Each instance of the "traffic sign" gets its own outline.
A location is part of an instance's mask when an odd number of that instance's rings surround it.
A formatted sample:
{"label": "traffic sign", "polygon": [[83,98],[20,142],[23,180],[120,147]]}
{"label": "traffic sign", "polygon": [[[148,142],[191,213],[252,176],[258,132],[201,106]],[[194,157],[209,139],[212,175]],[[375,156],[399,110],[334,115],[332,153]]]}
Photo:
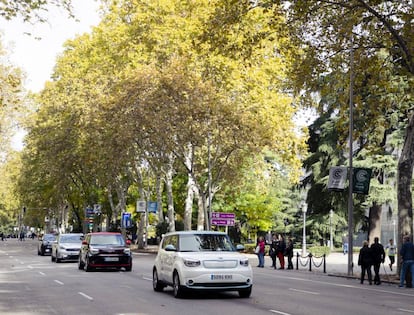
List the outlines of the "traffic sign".
{"label": "traffic sign", "polygon": [[147,212],[146,211],[146,201],[142,200],[138,200],[137,203],[136,208],[136,212],[143,213]]}
{"label": "traffic sign", "polygon": [[235,219],[235,214],[233,213],[214,212],[212,212],[211,216],[212,220],[213,218],[218,219]]}
{"label": "traffic sign", "polygon": [[211,219],[211,223],[212,225],[221,226],[234,226],[235,224],[235,220],[233,219],[217,219],[213,218]]}

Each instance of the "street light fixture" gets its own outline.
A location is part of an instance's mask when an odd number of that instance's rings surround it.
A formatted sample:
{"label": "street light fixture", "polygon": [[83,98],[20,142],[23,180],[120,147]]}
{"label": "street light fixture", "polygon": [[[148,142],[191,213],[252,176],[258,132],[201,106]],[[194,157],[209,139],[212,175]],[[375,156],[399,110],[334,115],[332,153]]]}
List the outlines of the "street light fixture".
{"label": "street light fixture", "polygon": [[303,218],[303,234],[302,251],[302,255],[303,257],[306,256],[306,219],[307,205],[305,202],[302,206]]}

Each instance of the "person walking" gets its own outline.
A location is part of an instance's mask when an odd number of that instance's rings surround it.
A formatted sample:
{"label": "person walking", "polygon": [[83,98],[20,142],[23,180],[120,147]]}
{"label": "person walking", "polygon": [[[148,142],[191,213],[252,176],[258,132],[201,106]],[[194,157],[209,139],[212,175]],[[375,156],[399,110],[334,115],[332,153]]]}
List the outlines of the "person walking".
{"label": "person walking", "polygon": [[411,273],[411,279],[412,283],[411,284],[413,289],[414,287],[414,246],[412,242],[410,241],[410,237],[408,236],[404,236],[403,243],[403,244],[399,252],[402,262],[402,264],[400,276],[400,282],[399,287],[403,287],[406,275],[407,269],[410,269]]}
{"label": "person walking", "polygon": [[375,236],[374,241],[374,242],[371,246],[372,256],[373,260],[374,274],[375,272],[374,280],[374,284],[378,285],[382,284],[381,283],[379,272],[381,263],[384,263],[385,259],[385,251],[383,245],[379,243],[379,238]]}
{"label": "person walking", "polygon": [[279,241],[277,249],[277,256],[279,260],[280,264],[280,265],[282,267],[278,268],[283,270],[285,266],[284,254],[286,249],[286,244],[284,239],[283,236],[279,235],[278,238]]}
{"label": "person walking", "polygon": [[369,284],[372,285],[372,276],[371,267],[373,259],[372,258],[372,249],[367,245],[369,245],[368,241],[363,241],[363,246],[360,250],[358,260],[358,265],[361,266],[361,272],[360,283],[363,284],[365,276],[365,273],[367,273]]}
{"label": "person walking", "polygon": [[293,251],[294,247],[293,246],[293,242],[291,238],[289,238],[288,241],[286,248],[286,255],[288,259],[288,265],[287,269],[293,269],[293,264],[292,259],[294,254]]}
{"label": "person walking", "polygon": [[391,271],[393,270],[392,267],[395,262],[396,247],[394,244],[393,239],[390,239],[389,242],[390,243],[386,245],[387,254],[390,262],[389,265]]}
{"label": "person walking", "polygon": [[272,266],[275,270],[276,268],[276,262],[277,252],[278,240],[276,234],[273,234],[272,236],[272,240],[270,245],[269,256],[271,257],[272,261]]}
{"label": "person walking", "polygon": [[261,235],[258,240],[257,247],[257,252],[259,263],[257,267],[263,268],[264,266],[264,262],[265,248],[265,244],[264,239]]}

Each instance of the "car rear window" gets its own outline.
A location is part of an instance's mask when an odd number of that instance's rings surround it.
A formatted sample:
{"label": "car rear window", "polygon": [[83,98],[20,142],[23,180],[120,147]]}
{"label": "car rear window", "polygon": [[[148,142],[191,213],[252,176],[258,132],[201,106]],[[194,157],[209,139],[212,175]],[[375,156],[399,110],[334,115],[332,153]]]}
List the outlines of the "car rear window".
{"label": "car rear window", "polygon": [[124,245],[124,241],[121,235],[113,234],[114,235],[111,234],[107,235],[92,235],[90,240],[90,244],[93,245]]}
{"label": "car rear window", "polygon": [[217,251],[235,251],[234,247],[227,235],[209,234],[190,234],[188,235],[180,235],[179,247],[179,251],[184,252],[194,252]]}

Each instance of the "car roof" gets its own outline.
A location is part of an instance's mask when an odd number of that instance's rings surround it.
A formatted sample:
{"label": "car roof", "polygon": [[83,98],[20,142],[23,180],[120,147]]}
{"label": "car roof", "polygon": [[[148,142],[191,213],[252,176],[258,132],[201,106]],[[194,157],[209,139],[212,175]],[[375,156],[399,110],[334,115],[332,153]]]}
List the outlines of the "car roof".
{"label": "car roof", "polygon": [[88,235],[121,235],[121,233],[117,232],[92,232],[90,233],[86,234]]}
{"label": "car roof", "polygon": [[200,235],[201,234],[208,235],[212,234],[217,235],[228,235],[224,232],[216,231],[211,231],[199,230],[201,231],[195,230],[191,230],[193,231],[178,231],[166,233],[165,236],[172,235],[192,235],[196,234]]}
{"label": "car roof", "polygon": [[63,233],[59,234],[60,236],[73,235],[83,235],[83,233]]}

